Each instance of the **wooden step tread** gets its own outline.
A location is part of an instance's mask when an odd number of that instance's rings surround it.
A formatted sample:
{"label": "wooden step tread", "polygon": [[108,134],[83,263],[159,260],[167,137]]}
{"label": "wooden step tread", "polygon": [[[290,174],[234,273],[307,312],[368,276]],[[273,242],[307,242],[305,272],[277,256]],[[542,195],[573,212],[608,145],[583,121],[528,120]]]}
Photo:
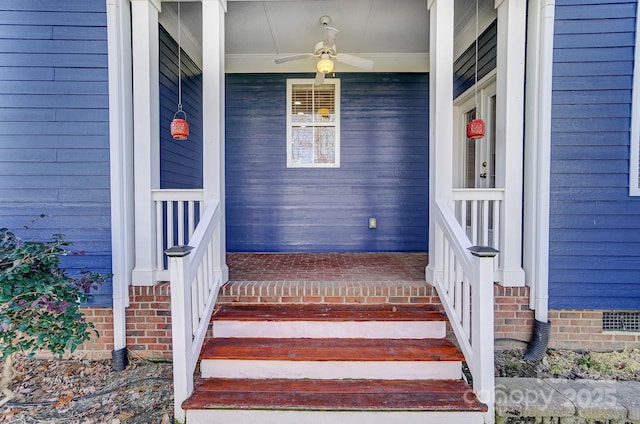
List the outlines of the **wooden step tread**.
{"label": "wooden step tread", "polygon": [[474,411],[485,412],[488,408],[479,401],[467,384],[458,380],[302,380],[276,379],[257,380],[245,379],[212,379],[201,380],[196,386],[193,395],[183,403],[183,409],[289,409],[312,410],[350,410],[455,411]]}
{"label": "wooden step tread", "polygon": [[431,305],[412,306],[406,305],[390,305],[386,304],[374,305],[347,305],[315,304],[297,304],[277,305],[221,305],[214,314],[214,320],[244,320],[255,321],[259,320],[280,321],[298,320],[303,321],[413,321],[446,320],[446,315],[436,307]]}
{"label": "wooden step tread", "polygon": [[463,357],[457,347],[447,339],[366,339],[330,338],[326,339],[260,338],[214,338],[207,341],[201,355],[201,360],[214,359],[258,360],[315,361],[462,361]]}

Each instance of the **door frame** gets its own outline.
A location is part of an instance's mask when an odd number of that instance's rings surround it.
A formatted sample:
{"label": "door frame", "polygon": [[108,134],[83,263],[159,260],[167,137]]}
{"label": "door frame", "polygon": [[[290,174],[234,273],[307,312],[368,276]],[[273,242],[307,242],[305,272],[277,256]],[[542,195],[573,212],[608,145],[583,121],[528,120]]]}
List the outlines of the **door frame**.
{"label": "door frame", "polygon": [[[470,142],[466,136],[467,113],[476,108],[475,95],[475,84],[454,100],[454,111],[453,115],[454,123],[454,143],[453,150],[454,187],[461,188],[478,188],[478,172],[476,171],[474,187],[466,187],[466,143]],[[481,117],[485,120],[487,132],[483,140],[484,141],[489,137],[493,137],[493,142],[494,156],[496,147],[495,143],[496,135],[495,114],[490,114],[489,111],[491,106],[490,101],[491,97],[496,97],[497,102],[496,77],[495,69],[477,83],[478,89],[478,107]],[[476,155],[475,165],[475,169],[479,169],[482,161],[482,156]],[[487,150],[490,150],[489,143],[484,143]],[[495,187],[495,178],[493,186]]]}

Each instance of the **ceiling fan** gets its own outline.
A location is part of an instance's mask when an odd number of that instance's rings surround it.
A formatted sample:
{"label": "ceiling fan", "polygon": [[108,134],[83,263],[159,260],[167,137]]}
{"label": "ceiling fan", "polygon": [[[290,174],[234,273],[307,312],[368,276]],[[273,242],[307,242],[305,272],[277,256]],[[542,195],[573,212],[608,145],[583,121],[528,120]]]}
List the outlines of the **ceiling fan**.
{"label": "ceiling fan", "polygon": [[334,66],[333,58],[338,61],[361,69],[370,70],[373,68],[373,61],[363,58],[347,54],[337,53],[335,43],[336,36],[339,31],[335,28],[327,26],[331,21],[330,16],[322,16],[319,21],[323,25],[324,35],[324,39],[316,44],[314,49],[314,53],[298,54],[275,59],[276,64],[313,57],[319,58],[316,64],[316,74],[315,85],[321,85],[324,81],[325,75],[329,73],[333,72]]}

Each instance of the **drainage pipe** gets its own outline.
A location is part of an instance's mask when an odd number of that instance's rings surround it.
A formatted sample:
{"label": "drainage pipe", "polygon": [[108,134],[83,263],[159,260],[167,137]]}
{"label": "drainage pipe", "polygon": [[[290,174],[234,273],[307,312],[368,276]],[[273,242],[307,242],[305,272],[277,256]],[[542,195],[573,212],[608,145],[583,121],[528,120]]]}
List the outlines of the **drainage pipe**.
{"label": "drainage pipe", "polygon": [[529,226],[526,235],[528,240],[525,244],[525,260],[530,275],[531,297],[531,304],[535,311],[535,322],[532,337],[524,359],[533,360],[541,359],[547,348],[551,325],[548,319],[549,245],[550,175],[552,83],[555,0],[532,0],[529,8],[530,24],[527,77],[528,97],[526,152],[530,166],[525,171],[527,183],[525,187],[525,199],[529,204],[525,209],[525,221]]}
{"label": "drainage pipe", "polygon": [[128,0],[107,0],[108,65],[109,97],[110,162],[112,271],[114,347],[112,354],[114,370],[121,371],[126,368],[128,362],[126,342],[126,309],[129,305],[128,293],[133,265],[133,164],[133,144],[131,51],[130,5]]}

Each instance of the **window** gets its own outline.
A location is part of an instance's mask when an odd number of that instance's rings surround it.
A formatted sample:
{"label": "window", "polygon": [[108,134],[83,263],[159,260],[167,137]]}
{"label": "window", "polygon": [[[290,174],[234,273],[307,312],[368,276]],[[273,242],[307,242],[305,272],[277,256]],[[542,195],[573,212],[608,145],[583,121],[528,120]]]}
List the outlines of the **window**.
{"label": "window", "polygon": [[340,136],[339,113],[340,85],[338,79],[325,79],[323,85],[315,86],[313,79],[289,79],[287,83],[287,168],[338,168],[340,164]]}

